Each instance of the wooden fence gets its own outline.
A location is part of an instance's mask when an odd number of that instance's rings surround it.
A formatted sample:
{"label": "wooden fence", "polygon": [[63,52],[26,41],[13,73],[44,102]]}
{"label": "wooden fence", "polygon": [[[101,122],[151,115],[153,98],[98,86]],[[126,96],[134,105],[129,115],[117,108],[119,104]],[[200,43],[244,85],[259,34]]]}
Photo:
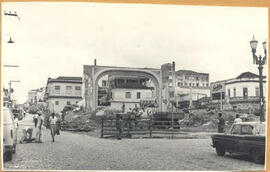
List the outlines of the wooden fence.
{"label": "wooden fence", "polygon": [[173,138],[175,134],[180,134],[180,126],[176,121],[168,120],[157,120],[153,118],[150,117],[146,118],[132,118],[132,116],[128,115],[124,116],[123,115],[121,120],[115,117],[116,118],[110,117],[112,118],[104,117],[101,120],[101,138],[110,136],[119,137],[119,135],[122,137],[128,137],[130,138],[135,135],[144,135],[149,137],[153,137],[163,135],[170,135],[172,139]]}

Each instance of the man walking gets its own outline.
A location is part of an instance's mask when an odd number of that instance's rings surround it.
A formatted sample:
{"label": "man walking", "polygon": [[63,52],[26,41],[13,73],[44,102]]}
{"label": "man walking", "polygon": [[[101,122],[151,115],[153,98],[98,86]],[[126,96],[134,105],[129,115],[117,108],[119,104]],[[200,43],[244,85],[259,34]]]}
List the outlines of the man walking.
{"label": "man walking", "polygon": [[43,115],[42,117],[41,112],[38,112],[37,125],[36,140],[37,143],[42,143],[41,139],[42,133],[42,127],[44,120]]}
{"label": "man walking", "polygon": [[56,133],[56,129],[57,119],[55,115],[55,113],[52,113],[50,117],[49,118],[50,129],[51,131],[52,141],[54,142],[55,139],[54,138]]}
{"label": "man walking", "polygon": [[220,133],[224,133],[225,120],[224,119],[222,116],[222,113],[217,114],[219,115],[218,120],[218,132]]}

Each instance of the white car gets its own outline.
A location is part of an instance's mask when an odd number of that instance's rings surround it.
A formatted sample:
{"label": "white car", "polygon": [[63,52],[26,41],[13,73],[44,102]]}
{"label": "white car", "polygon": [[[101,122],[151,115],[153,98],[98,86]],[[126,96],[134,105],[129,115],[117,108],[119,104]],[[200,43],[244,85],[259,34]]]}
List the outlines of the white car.
{"label": "white car", "polygon": [[16,134],[14,122],[13,115],[10,109],[9,109],[5,107],[3,109],[3,145],[3,157],[4,161],[11,161],[12,159],[12,154],[15,153],[16,149],[16,145],[15,138]]}

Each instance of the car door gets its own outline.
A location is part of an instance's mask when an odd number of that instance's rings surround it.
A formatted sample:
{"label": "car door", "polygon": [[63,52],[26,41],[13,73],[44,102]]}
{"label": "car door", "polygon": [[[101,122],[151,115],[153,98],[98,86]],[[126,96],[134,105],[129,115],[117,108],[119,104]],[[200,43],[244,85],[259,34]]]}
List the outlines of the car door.
{"label": "car door", "polygon": [[226,137],[227,138],[226,141],[225,149],[230,152],[235,152],[236,150],[236,146],[238,143],[240,139],[241,135],[241,125],[237,124],[234,124],[230,132],[230,133],[227,134]]}
{"label": "car door", "polygon": [[242,125],[241,128],[241,137],[239,139],[238,143],[236,145],[236,151],[240,153],[248,154],[250,152],[248,151],[250,146],[252,146],[252,140],[248,139],[249,138],[252,136],[253,136],[253,126],[249,125]]}

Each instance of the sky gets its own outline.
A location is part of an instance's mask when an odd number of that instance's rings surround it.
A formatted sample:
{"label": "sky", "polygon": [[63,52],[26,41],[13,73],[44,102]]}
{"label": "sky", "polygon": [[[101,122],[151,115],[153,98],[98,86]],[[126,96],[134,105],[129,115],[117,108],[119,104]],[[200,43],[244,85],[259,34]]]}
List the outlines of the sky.
{"label": "sky", "polygon": [[[7,2],[2,4],[2,65],[19,65],[19,68],[12,68],[2,67],[2,87],[8,87],[9,80],[19,80],[19,83],[12,83],[15,98],[20,103],[26,102],[28,90],[46,86],[48,77],[69,76],[83,76],[83,65],[93,65],[93,61],[97,58],[97,65],[112,66],[142,67],[160,68],[161,64],[175,62],[176,70],[185,69],[200,72],[209,73],[210,82],[233,78],[247,71],[258,73],[257,66],[253,64],[251,49],[249,43],[253,36],[259,41],[257,53],[263,55],[263,49],[261,43],[268,38],[268,8],[190,6],[174,5],[106,3],[44,2]],[[16,11],[20,19],[13,16],[3,15],[4,11]],[[14,40],[15,44],[8,44],[9,36]],[[265,76],[268,70],[264,69]]]}

